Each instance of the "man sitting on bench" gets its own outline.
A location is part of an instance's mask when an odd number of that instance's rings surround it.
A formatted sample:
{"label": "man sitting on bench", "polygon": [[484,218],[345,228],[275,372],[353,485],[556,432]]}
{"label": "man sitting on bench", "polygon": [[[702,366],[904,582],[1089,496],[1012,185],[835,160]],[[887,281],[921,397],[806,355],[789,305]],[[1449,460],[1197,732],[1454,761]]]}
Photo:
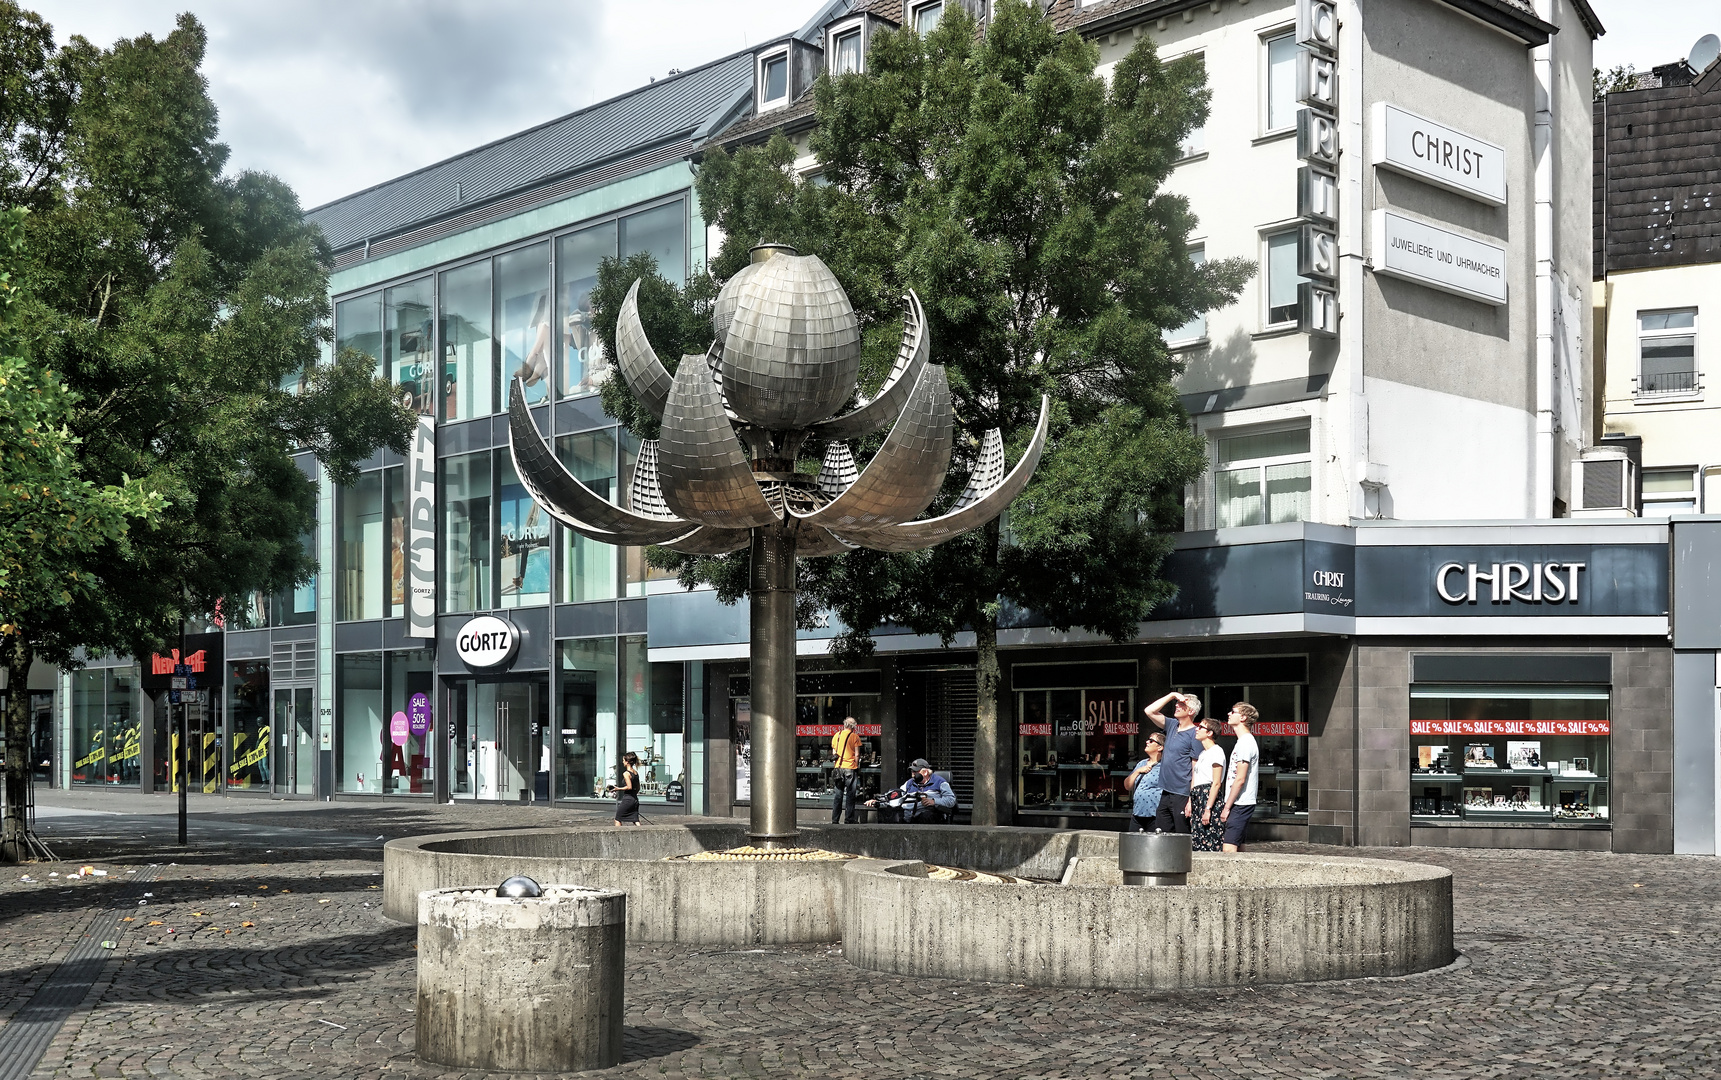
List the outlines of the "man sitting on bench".
{"label": "man sitting on bench", "polygon": [[901,788],[905,796],[902,808],[902,821],[907,824],[918,823],[936,824],[947,822],[957,803],[956,795],[946,779],[936,773],[925,759],[915,759],[911,764],[909,777]]}

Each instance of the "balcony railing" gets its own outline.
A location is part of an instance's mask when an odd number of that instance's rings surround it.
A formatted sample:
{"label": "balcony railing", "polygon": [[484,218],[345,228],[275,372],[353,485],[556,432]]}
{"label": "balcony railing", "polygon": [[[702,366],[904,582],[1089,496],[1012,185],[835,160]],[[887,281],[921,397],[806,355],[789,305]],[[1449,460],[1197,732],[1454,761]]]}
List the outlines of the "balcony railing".
{"label": "balcony railing", "polygon": [[1700,374],[1694,370],[1642,374],[1634,379],[1635,393],[1639,397],[1670,395],[1695,395],[1703,390]]}

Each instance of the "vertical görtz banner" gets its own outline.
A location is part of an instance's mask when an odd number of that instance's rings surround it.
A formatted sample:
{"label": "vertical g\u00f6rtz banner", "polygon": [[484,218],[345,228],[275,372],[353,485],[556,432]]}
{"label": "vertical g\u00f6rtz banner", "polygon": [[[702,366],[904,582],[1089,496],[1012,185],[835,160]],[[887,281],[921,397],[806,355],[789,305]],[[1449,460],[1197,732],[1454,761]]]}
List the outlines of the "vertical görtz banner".
{"label": "vertical g\u00f6rtz banner", "polygon": [[407,528],[407,543],[410,561],[409,582],[407,593],[407,637],[433,639],[436,632],[436,548],[435,544],[436,484],[435,417],[427,412],[421,412],[408,464],[410,501]]}

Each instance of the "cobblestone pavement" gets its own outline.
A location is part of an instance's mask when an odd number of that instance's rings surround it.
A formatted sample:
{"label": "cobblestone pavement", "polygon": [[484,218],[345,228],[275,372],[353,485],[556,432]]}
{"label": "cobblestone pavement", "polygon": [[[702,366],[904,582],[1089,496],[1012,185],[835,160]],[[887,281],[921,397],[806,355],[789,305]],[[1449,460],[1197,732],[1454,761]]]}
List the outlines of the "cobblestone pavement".
{"label": "cobblestone pavement", "polygon": [[[880,1080],[939,1077],[1572,1077],[1719,1076],[1721,1065],[1721,859],[1413,849],[1348,852],[1438,864],[1454,869],[1457,942],[1464,958],[1454,969],[1408,978],[1172,995],[1042,989],[875,976],[849,967],[837,945],[725,952],[639,944],[629,946],[625,1063],[604,1076],[849,1076]],[[7,1020],[66,952],[79,930],[153,861],[162,865],[146,904],[130,906],[101,981],[61,1030],[34,1077],[455,1077],[413,1058],[414,930],[381,917],[379,834],[554,823],[599,818],[599,813],[510,807],[375,809],[223,810],[198,817],[191,850],[139,848],[157,825],[134,818],[49,817],[66,862],[0,868],[0,1021]],[[60,878],[83,862],[109,871],[109,877]]]}

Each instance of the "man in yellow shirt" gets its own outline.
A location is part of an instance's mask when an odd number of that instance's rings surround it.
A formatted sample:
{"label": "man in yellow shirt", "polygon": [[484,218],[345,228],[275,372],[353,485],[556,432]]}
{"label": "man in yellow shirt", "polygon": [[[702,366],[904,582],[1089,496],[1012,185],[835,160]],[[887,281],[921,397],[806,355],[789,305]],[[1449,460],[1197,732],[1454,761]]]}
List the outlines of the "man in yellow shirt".
{"label": "man in yellow shirt", "polygon": [[832,825],[842,822],[846,813],[846,821],[850,824],[858,823],[856,811],[860,740],[856,730],[857,720],[851,716],[845,718],[841,727],[831,740],[835,766],[832,773],[833,799]]}

